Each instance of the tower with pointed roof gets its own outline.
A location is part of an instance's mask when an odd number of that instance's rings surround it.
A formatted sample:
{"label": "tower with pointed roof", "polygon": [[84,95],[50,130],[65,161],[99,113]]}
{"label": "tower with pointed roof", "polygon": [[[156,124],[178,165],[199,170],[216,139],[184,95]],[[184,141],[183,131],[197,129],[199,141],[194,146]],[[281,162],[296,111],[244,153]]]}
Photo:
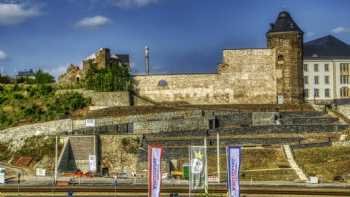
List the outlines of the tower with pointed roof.
{"label": "tower with pointed roof", "polygon": [[282,100],[286,103],[299,103],[303,102],[303,35],[304,33],[294,21],[288,12],[284,11],[279,13],[278,17],[274,23],[272,23],[270,28],[266,35],[267,39],[267,44],[268,48],[272,48],[276,49],[277,55],[276,75],[277,77],[277,92],[278,100]]}

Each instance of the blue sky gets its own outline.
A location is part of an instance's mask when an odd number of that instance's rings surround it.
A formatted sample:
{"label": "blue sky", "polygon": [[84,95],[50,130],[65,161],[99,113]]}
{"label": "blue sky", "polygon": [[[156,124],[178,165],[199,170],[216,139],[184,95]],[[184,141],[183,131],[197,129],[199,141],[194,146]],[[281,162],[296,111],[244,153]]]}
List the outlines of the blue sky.
{"label": "blue sky", "polygon": [[151,72],[158,73],[215,72],[217,64],[221,62],[222,48],[249,48],[266,47],[265,33],[280,11],[287,10],[305,33],[305,41],[332,34],[350,44],[350,0],[344,0],[0,0],[0,63],[1,73],[13,74],[17,71],[33,68],[47,70],[56,76],[64,71],[69,63],[80,64],[81,60],[102,47],[110,48],[115,53],[127,53],[131,54],[133,71],[139,73],[144,71],[143,49],[147,45],[151,50]]}

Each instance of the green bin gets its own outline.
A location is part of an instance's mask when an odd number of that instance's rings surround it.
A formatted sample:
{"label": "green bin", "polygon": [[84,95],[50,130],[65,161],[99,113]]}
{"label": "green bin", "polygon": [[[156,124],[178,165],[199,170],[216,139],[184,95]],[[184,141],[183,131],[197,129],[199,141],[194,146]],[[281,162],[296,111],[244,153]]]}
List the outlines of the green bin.
{"label": "green bin", "polygon": [[189,175],[190,165],[188,164],[184,164],[183,167],[183,176],[185,179],[189,179]]}

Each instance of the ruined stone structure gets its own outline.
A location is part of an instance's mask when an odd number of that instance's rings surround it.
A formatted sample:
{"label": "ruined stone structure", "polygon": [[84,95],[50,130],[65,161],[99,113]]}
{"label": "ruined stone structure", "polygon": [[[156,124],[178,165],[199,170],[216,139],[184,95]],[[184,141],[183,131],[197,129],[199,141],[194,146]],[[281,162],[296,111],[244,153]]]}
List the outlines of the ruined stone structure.
{"label": "ruined stone structure", "polygon": [[69,66],[66,72],[60,76],[58,81],[60,84],[64,84],[68,85],[75,84],[79,82],[84,79],[85,73],[90,69],[92,65],[96,65],[96,69],[98,70],[107,68],[111,68],[111,66],[121,64],[126,66],[130,66],[129,63],[129,55],[125,54],[111,54],[110,49],[106,48],[101,48],[95,53],[94,53],[86,58],[86,59],[82,61],[83,69],[80,69],[80,67],[72,64]]}
{"label": "ruined stone structure", "polygon": [[223,63],[219,65],[217,73],[213,74],[191,74],[169,75],[157,75],[135,76],[135,90],[139,95],[153,100],[159,102],[177,102],[191,104],[264,104],[301,103],[303,99],[303,73],[302,69],[303,39],[303,33],[287,12],[281,12],[278,17],[275,23],[271,25],[271,29],[267,33],[267,49],[227,49],[223,51]]}
{"label": "ruined stone structure", "polygon": [[95,53],[91,55],[84,60],[83,61],[83,70],[85,74],[90,68],[91,68],[92,64],[96,64],[96,68],[99,70],[100,69],[109,68],[113,65],[118,64],[123,64],[129,66],[129,55],[125,54],[115,54],[111,55],[110,49],[106,48],[101,48]]}
{"label": "ruined stone structure", "polygon": [[82,73],[81,69],[77,66],[73,64],[71,64],[67,69],[66,73],[65,73],[58,77],[60,78],[58,79],[61,84],[65,84],[76,83],[80,82],[80,81],[82,77]]}

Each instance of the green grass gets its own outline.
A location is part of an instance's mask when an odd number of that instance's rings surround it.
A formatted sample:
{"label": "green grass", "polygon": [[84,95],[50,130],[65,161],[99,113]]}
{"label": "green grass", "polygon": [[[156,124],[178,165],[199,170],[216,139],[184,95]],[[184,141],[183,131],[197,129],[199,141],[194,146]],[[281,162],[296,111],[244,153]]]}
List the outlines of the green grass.
{"label": "green grass", "polygon": [[350,147],[344,147],[338,146],[340,147],[334,147],[312,148],[295,150],[295,156],[298,163],[303,170],[309,175],[315,175],[320,177],[325,182],[332,182],[335,176],[341,176],[345,178],[350,175]]}
{"label": "green grass", "polygon": [[0,129],[4,129],[6,128],[24,124],[31,123],[53,120],[63,118],[68,116],[78,109],[81,109],[89,105],[90,99],[84,98],[81,94],[75,93],[68,93],[61,95],[55,95],[56,87],[53,85],[0,85]]}

